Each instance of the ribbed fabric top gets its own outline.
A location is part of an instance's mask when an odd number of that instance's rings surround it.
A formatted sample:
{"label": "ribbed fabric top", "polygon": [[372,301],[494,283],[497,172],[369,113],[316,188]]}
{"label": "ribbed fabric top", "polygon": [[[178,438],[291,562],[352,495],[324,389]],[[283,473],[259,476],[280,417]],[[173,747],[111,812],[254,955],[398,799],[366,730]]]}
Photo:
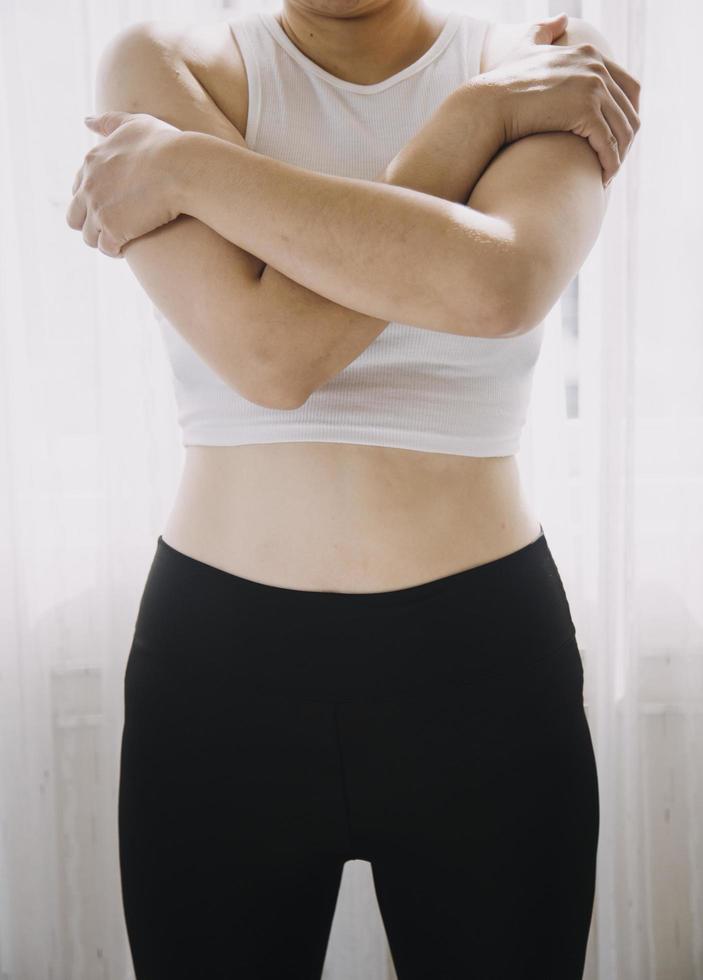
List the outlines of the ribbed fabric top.
{"label": "ribbed fabric top", "polygon": [[[425,329],[394,321],[349,365],[312,393],[303,406],[293,410],[270,409],[248,401],[231,388],[205,363],[168,320],[154,306],[173,371],[182,445],[227,445],[309,441],[365,444],[471,456],[508,456],[518,451],[544,324],[515,337],[479,338]],[[368,86],[348,82],[325,71],[295,47],[272,13],[256,12],[229,22],[244,59],[249,89],[246,141],[251,150],[315,172],[373,180],[457,87],[479,72],[482,43],[489,22],[452,10],[434,43],[417,61],[383,81]]]}

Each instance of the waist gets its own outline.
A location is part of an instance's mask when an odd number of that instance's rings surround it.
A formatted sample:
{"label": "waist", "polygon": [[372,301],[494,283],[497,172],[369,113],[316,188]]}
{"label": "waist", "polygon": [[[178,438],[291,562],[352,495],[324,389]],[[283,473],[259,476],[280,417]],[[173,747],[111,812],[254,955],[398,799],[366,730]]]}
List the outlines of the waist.
{"label": "waist", "polygon": [[515,457],[467,457],[364,445],[304,442],[221,447],[187,446],[185,466],[173,507],[163,531],[164,540],[179,551],[222,570],[270,585],[320,591],[367,592],[409,587],[505,556],[533,541],[540,534],[540,524],[524,500]]}
{"label": "waist", "polygon": [[[438,709],[445,713],[448,693],[461,690],[463,704],[469,696],[478,711],[521,711],[558,669],[578,698],[583,679],[569,603],[544,534],[503,558],[414,588],[358,594],[278,588],[230,574],[181,554],[159,538],[138,611],[125,684],[153,691],[156,702],[163,697],[164,682],[170,690],[184,688],[186,705],[198,703],[192,694],[199,677],[218,678],[229,699],[262,695],[306,700],[369,701],[420,695],[424,701],[434,691],[443,696]],[[508,705],[505,693],[515,692]]]}

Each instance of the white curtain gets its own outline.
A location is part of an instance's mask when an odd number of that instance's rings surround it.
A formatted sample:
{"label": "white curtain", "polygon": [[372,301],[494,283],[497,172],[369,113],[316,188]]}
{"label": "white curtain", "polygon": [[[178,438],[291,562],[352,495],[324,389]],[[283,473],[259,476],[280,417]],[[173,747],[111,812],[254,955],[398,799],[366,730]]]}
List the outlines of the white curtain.
{"label": "white curtain", "polygon": [[[64,222],[73,178],[94,137],[81,120],[92,109],[96,59],[119,28],[145,18],[221,19],[257,7],[276,11],[280,4],[210,0],[0,1],[0,977],[4,980],[133,980],[121,906],[116,817],[123,672],[143,583],[183,465],[169,369],[149,302],[126,265],[89,248]],[[680,0],[674,9],[659,0],[586,0],[554,6],[546,0],[457,0],[437,6],[462,9],[493,20],[526,20],[565,10],[601,27],[621,62],[642,80],[642,130],[613,188],[603,231],[583,268],[548,318],[519,465],[564,579],[584,662],[586,707],[598,764],[601,814],[596,895],[585,980],[703,980],[703,294],[698,266],[703,258],[701,87],[697,70],[703,7],[694,0]],[[353,861],[345,867],[323,980],[395,980],[367,862]]]}

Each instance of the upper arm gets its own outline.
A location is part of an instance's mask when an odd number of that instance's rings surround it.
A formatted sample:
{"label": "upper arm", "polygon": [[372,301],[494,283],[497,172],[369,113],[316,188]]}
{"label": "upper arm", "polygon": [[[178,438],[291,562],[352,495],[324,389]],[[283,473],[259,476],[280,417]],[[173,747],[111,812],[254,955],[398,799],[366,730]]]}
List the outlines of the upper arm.
{"label": "upper arm", "polygon": [[[513,293],[515,309],[503,335],[525,332],[541,322],[582,265],[596,240],[603,220],[609,191],[603,190],[601,162],[587,139],[570,132],[545,132],[527,136],[504,147],[491,162],[476,185],[467,203],[470,207],[505,220],[511,228],[516,284]],[[572,18],[561,43],[574,44],[588,41],[609,57],[613,57],[610,47],[600,33],[587,22]]]}
{"label": "upper arm", "polygon": [[[178,218],[126,244],[123,249],[125,259],[154,304],[211,368],[245,398],[259,403],[264,393],[271,408],[278,394],[268,386],[265,333],[258,331],[252,313],[262,261],[220,236],[208,226],[189,215],[180,214]],[[98,65],[96,88],[96,112],[115,110],[149,113],[183,130],[194,130],[246,145],[242,135],[218,107],[190,69],[183,54],[183,34],[152,20],[131,25],[117,34],[104,49]]]}

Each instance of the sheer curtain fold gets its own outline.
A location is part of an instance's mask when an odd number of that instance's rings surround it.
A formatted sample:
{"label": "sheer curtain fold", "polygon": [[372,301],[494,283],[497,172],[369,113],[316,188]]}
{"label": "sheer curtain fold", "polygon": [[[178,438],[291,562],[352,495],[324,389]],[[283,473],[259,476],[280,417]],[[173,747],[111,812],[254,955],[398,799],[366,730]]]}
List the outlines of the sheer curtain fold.
{"label": "sheer curtain fold", "polygon": [[[0,976],[5,980],[134,980],[121,910],[116,815],[123,672],[145,575],[176,485],[182,459],[169,369],[149,302],[126,266],[90,250],[64,222],[73,178],[93,138],[81,120],[92,108],[96,59],[113,34],[131,22],[150,18],[218,19],[281,4],[248,0],[131,0],[118,4],[0,3],[0,584]],[[545,0],[457,0],[436,5],[499,21],[528,21],[565,10],[600,27],[623,64],[642,80],[642,130],[613,188],[603,231],[579,274],[548,316],[519,463],[526,493],[536,507],[566,585],[584,665],[584,698],[598,764],[601,817],[596,895],[585,980],[703,980],[703,342],[701,146],[697,49],[703,30],[703,6],[682,0],[674,13],[654,0],[575,0],[558,7]],[[366,861],[346,865],[327,953],[323,980],[394,980],[395,974]]]}

